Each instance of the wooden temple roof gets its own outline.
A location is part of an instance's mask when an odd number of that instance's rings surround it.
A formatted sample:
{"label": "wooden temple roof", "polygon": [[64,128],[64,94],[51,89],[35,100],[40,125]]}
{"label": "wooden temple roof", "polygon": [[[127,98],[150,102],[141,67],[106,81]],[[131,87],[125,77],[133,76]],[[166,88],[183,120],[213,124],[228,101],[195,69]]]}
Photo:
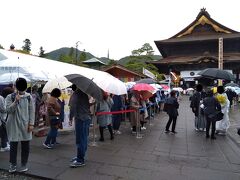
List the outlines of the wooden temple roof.
{"label": "wooden temple roof", "polygon": [[[185,28],[181,31],[169,39],[184,37],[185,36],[199,35],[210,34],[222,33],[225,34],[238,33],[238,32],[227,27],[219,23],[210,17],[209,13],[207,12],[205,8],[202,8],[200,12],[197,16],[195,20]],[[209,29],[205,27],[209,26],[209,24],[213,31],[209,31]]]}
{"label": "wooden temple roof", "polygon": [[170,38],[165,40],[155,41],[157,47],[164,59],[157,61],[152,61],[151,64],[159,65],[174,64],[198,64],[204,61],[205,62],[212,61],[217,62],[218,58],[218,40],[221,36],[223,39],[224,62],[240,62],[240,33],[225,26],[212,19],[206,9],[202,8],[194,21],[185,28]]}

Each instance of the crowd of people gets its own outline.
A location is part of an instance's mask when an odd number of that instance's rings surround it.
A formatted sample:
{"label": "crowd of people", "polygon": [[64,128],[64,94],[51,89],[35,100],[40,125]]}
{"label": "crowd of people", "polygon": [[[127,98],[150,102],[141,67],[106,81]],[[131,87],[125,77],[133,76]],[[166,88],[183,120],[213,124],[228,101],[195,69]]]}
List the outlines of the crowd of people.
{"label": "crowd of people", "polygon": [[[77,152],[76,156],[72,157],[70,167],[80,167],[85,165],[85,156],[88,145],[89,128],[93,118],[96,117],[99,128],[100,142],[105,142],[104,131],[107,128],[109,132],[109,139],[114,141],[114,136],[121,134],[120,128],[123,117],[124,110],[132,110],[127,115],[131,124],[131,134],[137,134],[142,130],[146,129],[145,125],[148,118],[151,118],[156,112],[165,111],[169,117],[168,121],[165,127],[165,133],[177,134],[176,128],[179,104],[179,92],[173,91],[166,95],[163,91],[159,91],[151,97],[147,98],[137,91],[130,91],[128,95],[119,96],[110,94],[106,92],[102,91],[103,100],[98,102],[95,101],[75,85],[73,83],[72,88],[72,94],[68,104],[70,112],[69,117],[69,124],[71,127],[74,123],[75,133],[75,140]],[[48,96],[46,93],[41,98],[35,87],[29,92],[26,80],[22,78],[17,78],[14,88],[7,87],[2,92],[2,96],[0,96],[0,114],[1,121],[0,125],[1,143],[1,152],[10,151],[9,161],[10,163],[9,172],[15,172],[17,169],[17,154],[18,142],[21,143],[21,167],[19,171],[25,172],[29,169],[27,165],[30,149],[30,142],[32,138],[32,132],[35,125],[40,123],[40,119],[44,120],[45,124],[49,126],[49,130],[43,143],[43,147],[47,149],[53,149],[58,142],[57,140],[58,130],[63,128],[62,124],[64,120],[64,109],[65,101],[61,98],[61,90],[55,87]],[[230,125],[228,113],[231,100],[225,91],[223,86],[219,86],[215,95],[211,89],[203,89],[203,85],[197,84],[195,93],[191,97],[190,106],[195,116],[194,124],[196,131],[206,132],[206,138],[216,139],[215,134],[221,134],[225,135]],[[219,121],[212,115],[219,111],[223,112],[223,118]]]}
{"label": "crowd of people", "polygon": [[[233,92],[230,97],[227,93],[229,93],[229,90],[225,90],[223,86],[218,86],[217,88],[217,92],[213,93],[213,89],[206,89],[204,90],[202,85],[198,84],[196,87],[196,91],[191,98],[191,101],[190,106],[195,116],[195,130],[198,131],[206,131],[206,138],[210,138],[209,134],[210,128],[211,125],[211,139],[216,139],[215,133],[216,134],[226,135],[226,133],[230,125],[229,117],[228,112],[229,114],[230,103],[236,95],[232,96]],[[224,116],[220,119],[217,119],[216,115],[220,110]]]}

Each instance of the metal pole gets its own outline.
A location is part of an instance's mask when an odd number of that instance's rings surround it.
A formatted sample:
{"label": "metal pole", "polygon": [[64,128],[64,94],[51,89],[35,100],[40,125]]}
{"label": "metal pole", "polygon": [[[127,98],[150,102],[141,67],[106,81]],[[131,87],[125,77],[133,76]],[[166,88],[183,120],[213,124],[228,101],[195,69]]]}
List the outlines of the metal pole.
{"label": "metal pole", "polygon": [[76,53],[75,60],[75,64],[77,64],[78,52],[77,53],[78,49],[78,43],[82,43],[79,41],[77,41],[76,44]]}
{"label": "metal pole", "polygon": [[136,111],[137,115],[136,113],[137,120],[136,129],[136,138],[139,139],[143,138],[143,137],[140,133],[140,127],[141,129],[140,124],[140,119],[139,114],[140,116],[140,110],[138,110]]}
{"label": "metal pole", "polygon": [[96,125],[96,119],[97,121],[96,114],[96,104],[94,104],[94,108],[93,119],[93,141],[90,143],[88,144],[91,146],[96,146],[94,147],[98,146],[97,142],[96,141],[96,131],[95,133]]}
{"label": "metal pole", "polygon": [[[218,68],[222,70],[223,68],[223,39],[224,38],[220,37],[218,43],[219,41],[219,51],[218,64]],[[222,82],[222,80],[218,80],[218,84],[220,87],[223,83]]]}

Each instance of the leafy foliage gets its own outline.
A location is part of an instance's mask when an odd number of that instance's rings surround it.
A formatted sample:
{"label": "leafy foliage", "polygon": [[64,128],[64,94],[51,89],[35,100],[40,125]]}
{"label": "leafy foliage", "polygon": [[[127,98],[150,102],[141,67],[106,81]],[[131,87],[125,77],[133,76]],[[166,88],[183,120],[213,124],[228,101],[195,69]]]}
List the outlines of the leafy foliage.
{"label": "leafy foliage", "polygon": [[39,57],[45,57],[45,53],[44,55],[45,51],[45,49],[44,51],[42,46],[41,45],[39,53]]}
{"label": "leafy foliage", "polygon": [[28,39],[26,39],[23,41],[24,43],[23,47],[22,45],[22,49],[24,52],[28,52],[28,54],[29,54],[31,50],[31,41]]}
{"label": "leafy foliage", "polygon": [[[65,48],[62,48],[52,51],[48,53],[46,53],[46,58],[57,60],[60,60],[60,56],[63,55],[67,55],[67,57],[70,53],[71,55],[70,50],[72,48],[63,47]],[[89,59],[94,58],[92,57],[96,57],[91,54],[92,53],[85,52],[86,54],[86,60]],[[78,50],[77,50],[78,57],[79,59],[79,55],[83,52]],[[76,52],[74,48],[75,54]]]}
{"label": "leafy foliage", "polygon": [[133,50],[132,53],[133,56],[139,56],[143,54],[144,53],[146,55],[153,55],[154,53],[153,49],[149,43],[145,43],[142,47],[136,50]]}
{"label": "leafy foliage", "polygon": [[30,52],[29,51],[18,49],[20,50],[15,50],[13,51],[25,54],[30,54]]}
{"label": "leafy foliage", "polygon": [[14,50],[15,48],[14,44],[11,44],[10,49],[10,50]]}
{"label": "leafy foliage", "polygon": [[82,52],[81,53],[79,57],[79,61],[82,62],[86,60],[87,56],[85,52],[84,51]]}

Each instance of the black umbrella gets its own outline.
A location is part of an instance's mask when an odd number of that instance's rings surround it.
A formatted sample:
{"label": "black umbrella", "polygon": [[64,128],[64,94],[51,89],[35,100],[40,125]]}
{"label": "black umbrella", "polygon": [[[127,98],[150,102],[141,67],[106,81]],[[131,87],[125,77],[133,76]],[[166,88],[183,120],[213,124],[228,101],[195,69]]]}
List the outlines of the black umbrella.
{"label": "black umbrella", "polygon": [[153,84],[157,83],[157,81],[153,79],[149,78],[146,78],[142,79],[138,81],[136,81],[137,84],[141,83],[148,84]]}
{"label": "black umbrella", "polygon": [[223,79],[233,81],[235,80],[235,78],[232,73],[229,72],[225,70],[221,70],[217,68],[209,68],[205,69],[197,74],[200,75],[203,77],[213,79]]}
{"label": "black umbrella", "polygon": [[225,87],[229,86],[232,87],[239,87],[239,85],[235,83],[229,83],[225,84]]}
{"label": "black umbrella", "polygon": [[102,89],[97,86],[94,82],[86,77],[79,74],[69,74],[64,76],[68,79],[67,80],[74,84],[81,90],[85,93],[91,96],[97,100],[99,101],[103,100],[103,98]]}

